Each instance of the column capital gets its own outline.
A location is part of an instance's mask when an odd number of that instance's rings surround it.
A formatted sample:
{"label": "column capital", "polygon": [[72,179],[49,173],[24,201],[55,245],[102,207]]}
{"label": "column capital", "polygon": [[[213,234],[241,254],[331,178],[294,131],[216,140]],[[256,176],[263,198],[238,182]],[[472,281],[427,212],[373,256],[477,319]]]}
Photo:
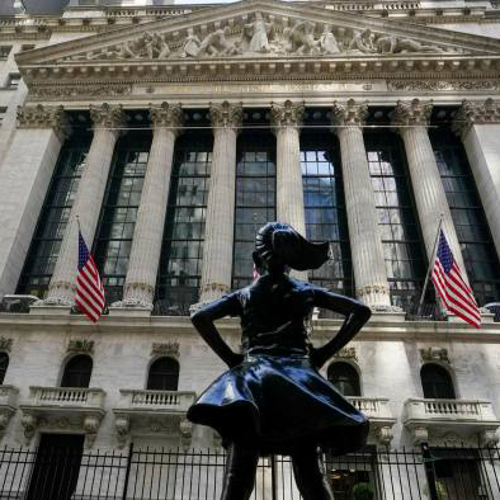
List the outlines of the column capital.
{"label": "column capital", "polygon": [[[363,126],[368,114],[368,105],[366,101],[359,103],[355,102],[353,99],[349,99],[346,103],[341,103],[337,101],[334,102],[332,108],[332,125],[351,126]],[[336,132],[339,130],[333,127],[332,131]]]}
{"label": "column capital", "polygon": [[179,103],[175,104],[170,104],[166,102],[163,102],[159,105],[150,105],[149,113],[153,128],[171,128],[176,134],[180,132],[184,122],[184,114],[181,106]]}
{"label": "column capital", "polygon": [[289,100],[288,100],[281,104],[271,103],[271,122],[275,131],[281,127],[290,127],[297,128],[301,126],[305,111],[305,107],[303,103],[295,103]]}
{"label": "column capital", "polygon": [[40,104],[36,105],[28,105],[18,106],[17,111],[17,125],[19,129],[48,128],[52,128],[58,136],[61,142],[70,134],[71,130],[68,118],[64,110],[63,106],[44,106]]}
{"label": "column capital", "polygon": [[464,100],[456,114],[452,128],[457,135],[461,136],[467,132],[473,124],[500,124],[500,101],[496,101],[490,98],[483,102],[475,102]]}
{"label": "column capital", "polygon": [[121,105],[111,105],[104,103],[99,107],[90,105],[90,115],[94,128],[99,128],[118,129],[123,128],[126,124],[126,117]]}
{"label": "column capital", "polygon": [[394,111],[393,124],[396,128],[408,126],[421,126],[428,127],[433,107],[432,101],[422,101],[418,99],[414,99],[410,102],[406,102],[398,101]]}
{"label": "column capital", "polygon": [[241,127],[243,119],[243,108],[241,103],[235,104],[230,103],[227,101],[220,103],[210,103],[210,110],[209,112],[213,127],[224,128],[234,128],[238,129]]}

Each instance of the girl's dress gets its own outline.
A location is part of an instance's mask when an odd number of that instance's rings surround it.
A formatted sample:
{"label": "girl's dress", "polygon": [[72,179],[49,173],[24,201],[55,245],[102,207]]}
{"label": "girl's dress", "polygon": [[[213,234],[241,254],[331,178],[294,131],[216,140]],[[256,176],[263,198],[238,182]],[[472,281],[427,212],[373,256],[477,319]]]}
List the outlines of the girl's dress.
{"label": "girl's dress", "polygon": [[225,444],[237,439],[248,439],[259,444],[261,453],[292,454],[295,449],[312,442],[335,456],[358,450],[364,446],[369,428],[367,419],[348,402],[312,365],[309,358],[310,345],[305,326],[305,320],[312,310],[315,294],[320,289],[313,285],[292,279],[284,275],[277,278],[266,275],[261,277],[252,285],[224,297],[231,307],[231,315],[241,317],[244,361],[215,380],[189,409],[187,416],[194,423],[210,426],[220,434]]}

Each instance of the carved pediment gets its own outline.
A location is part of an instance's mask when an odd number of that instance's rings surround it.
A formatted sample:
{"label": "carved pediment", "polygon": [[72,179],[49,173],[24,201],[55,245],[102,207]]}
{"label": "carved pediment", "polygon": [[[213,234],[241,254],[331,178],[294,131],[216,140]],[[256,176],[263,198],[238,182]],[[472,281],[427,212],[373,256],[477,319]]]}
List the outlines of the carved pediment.
{"label": "carved pediment", "polygon": [[[179,18],[171,18],[138,25],[132,28],[120,29],[20,54],[15,58],[28,85],[32,82],[42,83],[53,77],[59,82],[69,79],[90,77],[94,80],[119,76],[122,81],[134,71],[146,79],[150,76],[180,80],[205,73],[217,74],[220,78],[229,75],[247,76],[252,73],[291,73],[295,72],[336,73],[343,70],[350,71],[357,65],[364,71],[380,72],[382,68],[394,71],[398,69],[411,70],[423,60],[431,61],[431,66],[421,63],[421,71],[433,70],[434,61],[453,70],[476,69],[479,65],[476,59],[487,57],[489,62],[483,69],[490,69],[492,58],[500,58],[500,40],[386,19],[381,19],[344,12],[327,10],[318,6],[289,3],[278,0],[244,0],[238,3],[200,10]],[[476,60],[467,66],[455,61],[466,58]]]}

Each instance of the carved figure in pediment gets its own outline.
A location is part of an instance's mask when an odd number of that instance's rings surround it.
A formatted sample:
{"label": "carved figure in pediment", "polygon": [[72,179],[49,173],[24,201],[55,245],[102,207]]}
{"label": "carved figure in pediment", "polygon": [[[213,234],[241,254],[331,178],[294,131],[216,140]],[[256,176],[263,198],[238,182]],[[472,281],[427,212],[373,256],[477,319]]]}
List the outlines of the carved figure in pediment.
{"label": "carved figure in pediment", "polygon": [[223,29],[219,29],[208,35],[205,38],[201,44],[197,55],[199,56],[210,55],[208,56],[226,55],[230,56],[240,54],[241,50],[232,42],[227,39],[226,36],[229,32],[229,28],[227,27]]}
{"label": "carved figure in pediment", "polygon": [[244,25],[244,37],[249,39],[248,52],[261,52],[268,53],[272,51],[272,49],[269,40],[270,34],[274,26],[272,22],[266,22],[260,12],[257,11],[255,21]]}
{"label": "carved figure in pediment", "polygon": [[197,35],[194,34],[194,30],[190,27],[188,30],[188,35],[185,40],[181,52],[181,57],[196,57],[198,54],[201,46],[201,42]]}
{"label": "carved figure in pediment", "polygon": [[341,52],[339,45],[332,31],[331,26],[326,25],[323,32],[321,35],[319,42],[320,47],[322,52],[326,54],[335,54]]}
{"label": "carved figure in pediment", "polygon": [[167,58],[170,54],[170,50],[169,46],[165,40],[163,36],[157,33],[153,33],[152,35],[145,35],[145,50],[146,54],[149,59],[163,59]]}
{"label": "carved figure in pediment", "polygon": [[375,44],[377,51],[382,54],[393,54],[396,50],[398,43],[397,38],[391,35],[386,36],[382,36],[378,38]]}
{"label": "carved figure in pediment", "polygon": [[298,24],[292,28],[285,28],[284,33],[285,45],[287,52],[298,55],[309,54],[318,54],[320,51],[320,41],[314,39],[314,32],[315,28],[314,24],[308,21],[298,23]]}
{"label": "carved figure in pediment", "polygon": [[389,35],[379,37],[375,45],[378,52],[382,54],[407,53],[415,52],[426,53],[441,53],[445,51],[438,46],[430,44],[425,44],[412,39],[404,38],[402,39]]}
{"label": "carved figure in pediment", "polygon": [[374,36],[369,28],[362,31],[355,31],[352,39],[349,43],[348,47],[348,51],[353,52],[357,52],[365,54],[369,54],[377,52],[374,46]]}

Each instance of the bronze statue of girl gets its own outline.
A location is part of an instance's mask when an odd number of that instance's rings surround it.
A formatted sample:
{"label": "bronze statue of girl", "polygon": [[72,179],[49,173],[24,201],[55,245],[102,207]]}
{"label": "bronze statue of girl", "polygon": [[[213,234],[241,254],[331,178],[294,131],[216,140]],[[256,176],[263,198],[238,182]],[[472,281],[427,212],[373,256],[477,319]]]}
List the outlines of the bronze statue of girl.
{"label": "bronze statue of girl", "polygon": [[[188,417],[192,422],[210,426],[220,434],[228,455],[221,500],[247,500],[253,490],[258,456],[272,453],[291,456],[296,482],[304,500],[332,500],[333,496],[329,484],[322,471],[321,453],[326,451],[338,455],[358,450],[365,444],[368,431],[368,421],[317,371],[356,335],[372,314],[369,308],[355,300],[332,293],[323,288],[288,277],[289,268],[301,271],[320,267],[328,258],[328,244],[312,244],[287,224],[272,222],[259,229],[253,258],[260,277],[252,284],[198,310],[191,318],[194,326],[212,349],[230,368],[211,385],[188,411]],[[308,338],[305,322],[314,307],[324,308],[345,315],[345,320],[336,336],[322,347],[313,348]],[[225,343],[214,325],[214,321],[226,316],[240,316],[242,331],[242,354],[236,353]]]}

